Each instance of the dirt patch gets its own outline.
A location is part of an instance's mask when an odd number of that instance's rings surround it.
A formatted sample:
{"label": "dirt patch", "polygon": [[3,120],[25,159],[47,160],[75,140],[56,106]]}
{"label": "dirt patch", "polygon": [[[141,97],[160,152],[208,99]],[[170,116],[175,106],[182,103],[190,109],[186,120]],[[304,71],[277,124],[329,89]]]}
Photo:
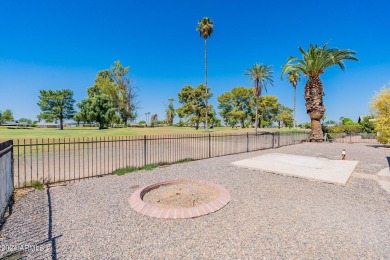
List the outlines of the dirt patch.
{"label": "dirt patch", "polygon": [[13,196],[14,196],[13,198],[15,203],[19,202],[22,199],[28,195],[28,193],[32,192],[35,189],[29,188],[26,188],[22,189],[18,189],[14,190]]}
{"label": "dirt patch", "polygon": [[147,203],[151,203],[158,207],[165,208],[187,208],[192,207],[212,201],[218,197],[218,191],[214,188],[208,185],[196,183],[173,183],[171,184],[162,185],[148,192],[143,196],[143,200]]}

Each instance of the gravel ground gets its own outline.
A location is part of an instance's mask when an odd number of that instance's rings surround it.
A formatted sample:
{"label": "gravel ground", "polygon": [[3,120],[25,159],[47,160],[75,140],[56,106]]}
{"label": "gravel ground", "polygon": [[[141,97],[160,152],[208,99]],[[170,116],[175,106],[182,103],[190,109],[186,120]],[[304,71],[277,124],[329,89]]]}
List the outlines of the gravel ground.
{"label": "gravel ground", "polygon": [[[390,165],[390,149],[376,146],[340,144],[312,144],[308,143],[274,149],[209,159],[174,165],[149,171],[142,171],[121,176],[107,176],[31,193],[15,205],[14,214],[9,217],[1,233],[0,250],[2,244],[36,244],[46,241],[40,257],[37,252],[25,251],[21,253],[31,258],[43,258],[44,252],[61,258],[80,259],[84,258],[137,259],[163,258],[206,259],[246,258],[285,259],[295,258],[304,259],[322,258],[351,259],[390,259],[390,194],[383,190],[375,180],[352,177],[345,187],[341,186],[234,167],[230,162],[267,153],[276,152],[325,157],[332,159],[341,159],[341,149],[347,149],[347,159],[360,161],[354,172],[372,174]],[[215,213],[195,219],[168,220],[154,219],[138,215],[130,209],[128,198],[136,189],[130,186],[137,185],[143,186],[157,182],[179,178],[203,179],[223,185],[231,194],[231,203]],[[6,255],[0,252],[0,258]]]}

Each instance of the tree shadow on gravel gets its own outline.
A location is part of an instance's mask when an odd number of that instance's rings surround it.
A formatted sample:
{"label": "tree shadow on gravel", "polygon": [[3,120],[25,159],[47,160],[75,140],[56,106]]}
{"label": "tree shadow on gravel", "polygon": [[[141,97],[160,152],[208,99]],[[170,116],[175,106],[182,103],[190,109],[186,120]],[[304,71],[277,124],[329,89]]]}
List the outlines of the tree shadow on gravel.
{"label": "tree shadow on gravel", "polygon": [[371,145],[367,145],[368,147],[379,148],[390,148],[390,145],[382,144],[373,144]]}
{"label": "tree shadow on gravel", "polygon": [[389,167],[390,169],[390,157],[387,157],[387,159]]}
{"label": "tree shadow on gravel", "polygon": [[9,216],[7,220],[0,231],[0,259],[57,259],[56,242],[57,237],[53,237],[52,210],[50,188],[45,191],[34,191],[22,200],[14,205],[13,214]]}

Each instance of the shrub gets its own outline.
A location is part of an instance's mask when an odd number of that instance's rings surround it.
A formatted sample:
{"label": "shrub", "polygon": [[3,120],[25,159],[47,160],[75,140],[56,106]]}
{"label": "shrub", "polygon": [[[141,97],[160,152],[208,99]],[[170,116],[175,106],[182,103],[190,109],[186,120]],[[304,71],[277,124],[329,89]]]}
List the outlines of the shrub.
{"label": "shrub", "polygon": [[39,181],[33,181],[31,184],[32,188],[36,189],[37,190],[43,190],[44,188],[44,183],[43,183]]}
{"label": "shrub", "polygon": [[330,133],[335,133],[333,134],[341,133],[345,133],[349,134],[354,133],[352,134],[358,133],[362,131],[362,129],[361,125],[357,124],[352,124],[354,125],[343,125],[328,127],[327,132]]}
{"label": "shrub", "polygon": [[146,165],[142,168],[140,169],[147,170],[152,170],[158,167],[160,165],[157,163],[152,163],[154,164],[150,164]]}
{"label": "shrub", "polygon": [[184,121],[183,121],[181,118],[177,124],[177,127],[184,127],[185,125]]}
{"label": "shrub", "polygon": [[365,117],[364,117],[361,123],[360,123],[362,127],[362,132],[366,133],[370,133],[374,132],[375,127],[373,122],[371,121],[369,121],[375,117],[371,116],[367,116]]}
{"label": "shrub", "polygon": [[114,171],[113,173],[117,175],[124,175],[124,174],[133,172],[138,170],[140,168],[134,167],[127,167],[125,168],[121,168]]}

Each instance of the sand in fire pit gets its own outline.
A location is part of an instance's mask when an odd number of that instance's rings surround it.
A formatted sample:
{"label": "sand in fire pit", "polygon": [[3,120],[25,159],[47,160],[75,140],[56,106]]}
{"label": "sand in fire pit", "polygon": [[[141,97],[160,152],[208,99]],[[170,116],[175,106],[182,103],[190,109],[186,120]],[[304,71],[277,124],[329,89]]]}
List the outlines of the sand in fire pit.
{"label": "sand in fire pit", "polygon": [[200,204],[207,203],[217,198],[218,194],[217,190],[214,188],[204,184],[194,183],[174,183],[170,184],[162,185],[156,188],[149,191],[143,196],[143,200],[147,203],[153,204],[158,207],[165,208],[187,208],[196,206]]}

